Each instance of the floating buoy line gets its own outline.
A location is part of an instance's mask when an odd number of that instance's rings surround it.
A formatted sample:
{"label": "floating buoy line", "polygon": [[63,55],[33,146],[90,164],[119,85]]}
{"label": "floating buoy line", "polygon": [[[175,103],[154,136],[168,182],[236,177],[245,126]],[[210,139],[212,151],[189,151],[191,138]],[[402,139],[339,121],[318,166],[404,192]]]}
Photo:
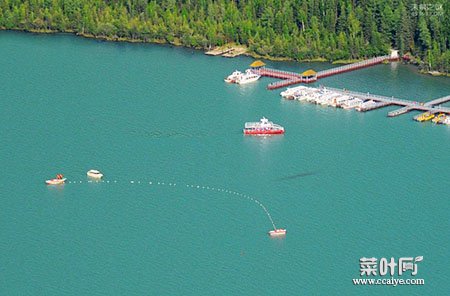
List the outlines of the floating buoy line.
{"label": "floating buoy line", "polygon": [[267,233],[272,237],[283,236],[287,233],[285,229],[277,229],[273,219],[270,213],[265,205],[257,199],[247,194],[242,193],[235,191],[229,189],[211,186],[196,184],[183,184],[172,182],[152,181],[132,180],[119,182],[118,180],[105,180],[76,180],[66,181],[66,184],[98,183],[114,184],[119,183],[127,183],[131,185],[139,184],[144,185],[166,186],[173,187],[183,187],[193,189],[212,191],[220,193],[225,193],[234,196],[238,197],[245,198],[257,204],[264,212],[272,225],[273,229]]}

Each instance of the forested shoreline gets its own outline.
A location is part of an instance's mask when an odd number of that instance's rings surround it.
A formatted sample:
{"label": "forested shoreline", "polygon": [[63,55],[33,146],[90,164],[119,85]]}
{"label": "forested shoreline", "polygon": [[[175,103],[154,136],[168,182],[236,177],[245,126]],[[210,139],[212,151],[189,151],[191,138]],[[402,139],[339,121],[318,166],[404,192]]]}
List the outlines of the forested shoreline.
{"label": "forested shoreline", "polygon": [[0,28],[42,32],[71,32],[90,37],[132,41],[167,43],[205,49],[226,44],[231,42],[247,46],[250,53],[262,56],[298,60],[325,59],[329,61],[364,58],[388,53],[390,48],[396,48],[403,54],[410,54],[424,71],[434,70],[446,73],[450,73],[450,2],[443,0],[416,1],[412,0],[237,0],[161,0],[157,1],[139,0],[3,0],[0,4]]}

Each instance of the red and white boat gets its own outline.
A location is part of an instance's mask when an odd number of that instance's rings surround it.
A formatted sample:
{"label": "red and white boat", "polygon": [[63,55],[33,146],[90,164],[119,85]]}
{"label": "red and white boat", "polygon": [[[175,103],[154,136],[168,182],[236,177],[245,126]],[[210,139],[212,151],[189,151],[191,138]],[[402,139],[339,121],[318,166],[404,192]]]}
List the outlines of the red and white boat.
{"label": "red and white boat", "polygon": [[268,120],[268,119],[264,117],[259,121],[261,122],[247,122],[246,121],[245,126],[243,131],[245,135],[267,135],[284,134],[284,129],[283,127]]}
{"label": "red and white boat", "polygon": [[56,178],[48,180],[47,180],[44,182],[48,185],[60,185],[65,183],[66,179],[62,174],[58,174],[57,176],[56,174]]}
{"label": "red and white boat", "polygon": [[274,237],[285,236],[286,234],[286,229],[276,229],[272,230],[268,232],[269,236]]}

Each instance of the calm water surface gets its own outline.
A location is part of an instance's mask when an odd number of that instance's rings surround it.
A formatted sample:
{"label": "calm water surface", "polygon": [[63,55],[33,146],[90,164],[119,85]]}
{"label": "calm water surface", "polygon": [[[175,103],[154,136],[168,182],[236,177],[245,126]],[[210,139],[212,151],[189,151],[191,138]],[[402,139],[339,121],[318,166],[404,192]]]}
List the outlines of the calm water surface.
{"label": "calm water surface", "polygon": [[[448,255],[449,237],[450,127],[412,121],[413,113],[394,118],[385,118],[391,107],[367,113],[320,107],[281,99],[278,92],[264,89],[271,80],[264,78],[254,84],[241,86],[225,84],[222,79],[235,69],[245,69],[252,59],[245,57],[230,59],[208,57],[197,51],[165,46],[100,42],[66,35],[51,36],[0,32],[0,161],[2,168],[0,175],[0,295],[278,295],[387,295],[443,295],[450,290]],[[419,75],[413,67],[395,63],[374,67],[321,80],[320,84],[422,101],[450,94],[450,79]],[[406,257],[425,256],[416,277],[425,279],[425,286],[379,287],[354,287],[351,278],[359,278],[359,257]],[[284,126],[287,132],[284,136],[268,138],[244,137],[241,132],[244,122],[257,120],[263,115]],[[272,240],[265,235],[272,225],[261,207],[243,195],[249,195],[267,207],[277,225],[289,229],[285,240]],[[300,72],[312,67],[318,71],[331,65],[267,62],[272,67]],[[55,188],[44,186],[44,180],[62,172],[71,183]],[[88,184],[85,173],[92,168],[102,169],[106,183]]]}

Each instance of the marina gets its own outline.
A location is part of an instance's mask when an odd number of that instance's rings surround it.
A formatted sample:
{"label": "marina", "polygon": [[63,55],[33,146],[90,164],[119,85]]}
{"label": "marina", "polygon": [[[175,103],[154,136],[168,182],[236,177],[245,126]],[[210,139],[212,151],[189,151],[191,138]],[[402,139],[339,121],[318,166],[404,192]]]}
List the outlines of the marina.
{"label": "marina", "polygon": [[450,116],[450,108],[441,106],[441,105],[450,101],[450,95],[439,98],[426,102],[411,101],[397,98],[384,96],[373,94],[321,86],[318,88],[314,88],[303,86],[293,88],[289,88],[279,94],[286,99],[302,101],[306,101],[320,105],[339,107],[345,109],[354,109],[360,112],[365,112],[392,105],[401,106],[403,107],[392,111],[387,114],[388,117],[395,117],[409,112],[414,110],[419,111],[424,111],[425,113],[415,116],[414,120],[421,122],[430,120],[434,118],[435,114],[439,114],[439,120],[435,123],[447,123]]}

